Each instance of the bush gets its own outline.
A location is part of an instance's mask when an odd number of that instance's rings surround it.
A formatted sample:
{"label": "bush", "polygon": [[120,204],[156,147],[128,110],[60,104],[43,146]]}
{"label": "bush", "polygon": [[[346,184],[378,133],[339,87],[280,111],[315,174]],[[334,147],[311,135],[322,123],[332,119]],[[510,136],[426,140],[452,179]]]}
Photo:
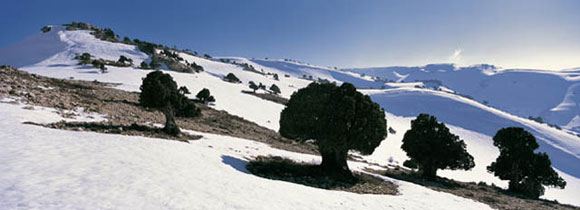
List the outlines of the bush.
{"label": "bush", "polygon": [[41,32],[46,33],[50,31],[52,27],[50,26],[44,26],[41,28]]}
{"label": "bush", "polygon": [[233,83],[241,83],[241,81],[232,73],[228,73],[224,78],[225,81]]}
{"label": "bush", "polygon": [[305,88],[302,88],[292,95],[286,107],[281,113],[280,122],[280,134],[285,137],[301,141],[314,140],[322,157],[321,167],[328,173],[341,177],[348,178],[352,176],[347,164],[347,155],[349,150],[355,150],[364,155],[371,154],[374,150],[386,136],[386,122],[384,110],[367,96],[357,91],[351,83],[344,83],[339,87],[332,84],[320,84],[312,83]]}
{"label": "bush", "polygon": [[102,59],[96,59],[92,61],[92,65],[96,68],[100,69],[102,73],[105,73],[107,69],[105,65],[105,61]]}
{"label": "bush", "polygon": [[79,64],[79,65],[83,65],[90,64],[92,63],[91,56],[89,53],[84,53],[80,55],[78,55],[74,58],[77,59],[80,61]]}
{"label": "bush", "polygon": [[202,66],[198,65],[194,62],[193,63],[189,65],[197,72],[205,71],[204,70],[204,68]]}
{"label": "bush", "polygon": [[208,89],[204,88],[202,90],[197,93],[196,98],[201,102],[205,104],[209,103],[210,102],[215,102],[215,98],[213,97]]}
{"label": "bush", "polygon": [[170,75],[163,73],[160,71],[153,71],[146,76],[143,80],[143,82],[140,88],[141,92],[139,100],[141,105],[145,107],[158,109],[163,112],[166,118],[165,126],[163,130],[168,134],[172,135],[176,135],[180,133],[180,130],[174,119],[175,115],[179,116],[194,117],[199,115],[200,111],[194,104],[190,102],[184,94],[183,88],[178,90],[177,85]]}
{"label": "bush", "polygon": [[255,94],[256,90],[260,88],[258,85],[257,85],[252,81],[250,81],[249,84],[250,89],[252,89]]}
{"label": "bush", "polygon": [[119,59],[118,60],[119,63],[124,64],[132,64],[133,60],[124,56],[125,55],[121,55]]}
{"label": "bush", "polygon": [[142,61],[140,65],[140,68],[143,69],[149,69],[149,68],[148,64],[144,61]]}
{"label": "bush", "polygon": [[566,185],[566,183],[551,166],[551,161],[546,153],[533,153],[539,147],[534,136],[530,133],[519,127],[509,127],[500,129],[493,138],[494,142],[494,146],[498,147],[500,151],[499,157],[491,165],[487,167],[487,170],[503,180],[509,180],[509,191],[520,193],[528,197],[537,199],[544,193],[544,189],[543,185],[558,187],[563,189]]}
{"label": "bush", "polygon": [[281,93],[281,91],[277,85],[273,84],[272,85],[269,89],[271,92],[272,90],[272,93],[276,94],[276,95]]}
{"label": "bush", "polygon": [[473,157],[465,150],[465,143],[457,136],[451,133],[444,123],[439,123],[435,117],[427,114],[420,114],[416,119],[411,121],[411,129],[404,134],[403,143],[401,147],[414,162],[417,163],[419,171],[423,177],[431,179],[435,178],[437,169],[453,169],[451,170],[461,169],[468,170],[474,167]]}

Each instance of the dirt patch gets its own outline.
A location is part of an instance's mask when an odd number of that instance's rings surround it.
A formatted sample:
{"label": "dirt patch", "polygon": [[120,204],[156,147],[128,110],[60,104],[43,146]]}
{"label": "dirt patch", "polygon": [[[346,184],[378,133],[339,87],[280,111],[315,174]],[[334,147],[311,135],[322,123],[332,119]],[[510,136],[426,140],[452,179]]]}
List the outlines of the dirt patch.
{"label": "dirt patch", "polygon": [[417,184],[427,187],[436,191],[445,192],[484,203],[495,209],[503,209],[507,210],[526,209],[573,209],[578,210],[580,208],[570,205],[560,204],[554,201],[528,199],[520,195],[509,192],[494,185],[488,185],[482,182],[478,183],[472,182],[461,182],[449,179],[438,177],[434,180],[429,180],[422,178],[412,171],[401,168],[395,168],[397,169],[379,170],[366,169],[366,171]]}
{"label": "dirt patch", "polygon": [[298,163],[292,160],[276,156],[259,156],[247,163],[246,167],[249,171],[258,176],[270,179],[286,181],[318,188],[343,191],[351,192],[361,194],[379,194],[396,195],[398,191],[396,185],[392,183],[365,173],[354,173],[355,180],[338,180],[325,174],[317,165]]}
{"label": "dirt patch", "polygon": [[288,103],[288,99],[282,97],[277,95],[266,93],[257,93],[250,91],[242,91],[242,93],[243,93],[256,96],[257,97],[280,104],[285,105]]}
{"label": "dirt patch", "polygon": [[[6,66],[0,66],[0,98],[11,96],[21,98],[22,103],[53,108],[57,109],[64,117],[68,117],[65,110],[71,110],[82,108],[87,112],[92,112],[104,114],[108,125],[123,126],[139,125],[164,124],[165,118],[161,112],[143,107],[139,105],[139,93],[120,90],[111,88],[118,84],[98,82],[58,79],[44,77],[22,71]],[[224,111],[219,111],[205,105],[197,103],[196,105],[202,110],[202,116],[194,118],[176,118],[177,124],[184,129],[243,138],[266,143],[276,148],[297,152],[311,154],[317,154],[316,146],[309,144],[299,143],[282,137],[278,133],[237,116],[232,115]]]}

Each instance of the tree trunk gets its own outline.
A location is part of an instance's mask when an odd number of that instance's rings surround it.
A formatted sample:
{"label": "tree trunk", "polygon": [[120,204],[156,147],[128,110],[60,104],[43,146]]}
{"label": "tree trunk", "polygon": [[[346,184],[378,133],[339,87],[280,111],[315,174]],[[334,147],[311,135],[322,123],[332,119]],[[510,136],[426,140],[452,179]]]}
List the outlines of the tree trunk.
{"label": "tree trunk", "polygon": [[351,179],[354,177],[348,167],[347,160],[347,156],[348,150],[335,150],[329,149],[331,150],[322,150],[320,151],[322,158],[321,169],[322,167],[323,172],[333,176],[337,178],[346,179]]}
{"label": "tree trunk", "polygon": [[428,179],[433,179],[436,177],[436,173],[437,169],[436,167],[431,166],[431,164],[423,164],[425,165],[420,165],[420,168],[419,166],[421,176]]}
{"label": "tree trunk", "polygon": [[164,129],[163,129],[167,134],[176,136],[177,135],[180,133],[180,130],[177,125],[174,118],[174,112],[172,107],[170,103],[167,103],[165,106],[163,111],[166,118],[166,121]]}

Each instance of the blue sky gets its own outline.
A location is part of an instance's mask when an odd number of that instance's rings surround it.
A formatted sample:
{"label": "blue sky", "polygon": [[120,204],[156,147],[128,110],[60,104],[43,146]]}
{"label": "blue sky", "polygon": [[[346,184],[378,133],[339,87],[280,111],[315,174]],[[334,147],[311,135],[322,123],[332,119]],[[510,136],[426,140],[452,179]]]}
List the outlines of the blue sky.
{"label": "blue sky", "polygon": [[289,58],[326,66],[351,67],[361,67],[403,65],[418,65],[453,62],[462,65],[486,63],[507,67],[558,69],[580,67],[580,1],[574,0],[472,0],[443,1],[383,0],[372,1],[358,0],[323,1],[319,0],[285,0],[177,1],[157,1],[149,0],[135,1],[107,0],[93,1],[24,0],[3,2],[0,17],[0,25],[4,30],[0,34],[0,48],[18,41],[38,31],[44,25],[81,21],[112,29],[122,36],[127,36],[220,56],[238,56],[262,58]]}

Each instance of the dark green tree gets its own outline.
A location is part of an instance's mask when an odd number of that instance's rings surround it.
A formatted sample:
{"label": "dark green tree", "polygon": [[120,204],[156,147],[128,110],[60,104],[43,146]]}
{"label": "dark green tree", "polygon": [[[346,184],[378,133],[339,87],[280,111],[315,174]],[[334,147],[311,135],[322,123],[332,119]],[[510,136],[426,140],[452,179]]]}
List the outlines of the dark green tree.
{"label": "dark green tree", "polygon": [[82,53],[81,55],[77,55],[75,58],[79,60],[80,60],[79,65],[83,65],[90,64],[92,63],[91,59],[91,55],[88,53]]}
{"label": "dark green tree", "polygon": [[148,64],[144,61],[142,61],[140,65],[140,68],[143,69],[149,69],[149,68]]}
{"label": "dark green tree", "polygon": [[196,98],[201,102],[205,104],[207,104],[209,102],[215,102],[215,98],[213,97],[208,89],[204,88],[202,90],[197,93]]}
{"label": "dark green tree", "polygon": [[171,76],[160,71],[153,71],[146,76],[143,80],[143,82],[140,88],[141,92],[139,100],[141,104],[145,107],[158,109],[162,111],[167,119],[163,131],[171,135],[176,135],[180,133],[180,130],[175,121],[175,116],[194,117],[200,115],[200,110],[192,103],[186,97],[182,88],[178,89],[177,85]]}
{"label": "dark green tree", "polygon": [[252,81],[250,81],[249,84],[249,86],[253,91],[255,93],[257,89],[261,88]]}
{"label": "dark green tree", "polygon": [[459,169],[468,170],[474,167],[473,157],[465,150],[466,146],[463,140],[451,133],[444,123],[438,122],[436,118],[427,114],[420,114],[417,118],[411,121],[411,129],[404,134],[403,143],[401,147],[418,167],[420,173],[423,177],[431,179],[435,178],[437,169],[450,169],[455,170]]}
{"label": "dark green tree", "polygon": [[102,59],[96,59],[92,61],[92,65],[96,68],[100,69],[102,73],[105,73],[107,69],[105,65],[105,61]]}
{"label": "dark green tree", "polygon": [[123,55],[122,54],[118,60],[119,63],[126,64],[132,64],[133,60]]}
{"label": "dark green tree", "polygon": [[510,127],[500,129],[493,138],[494,142],[494,146],[498,147],[500,151],[500,156],[486,169],[502,180],[509,180],[509,191],[520,193],[528,197],[537,199],[544,194],[544,189],[543,185],[564,188],[566,183],[551,166],[551,161],[546,153],[533,153],[539,147],[534,136],[530,133],[519,127]]}
{"label": "dark green tree", "polygon": [[276,95],[281,93],[281,91],[277,85],[275,84],[271,84],[273,85],[269,88],[272,93],[276,94]]}
{"label": "dark green tree", "polygon": [[232,73],[228,73],[224,78],[225,81],[233,83],[240,83],[241,81]]}
{"label": "dark green tree", "polygon": [[280,134],[285,137],[302,141],[313,139],[322,157],[321,169],[325,172],[343,178],[353,178],[347,164],[347,155],[349,150],[355,150],[363,154],[371,154],[374,150],[386,136],[386,122],[384,110],[377,104],[372,101],[369,96],[361,94],[351,83],[344,83],[339,87],[333,84],[320,84],[312,83],[305,88],[299,90],[292,95],[286,107],[281,113],[280,124]]}

